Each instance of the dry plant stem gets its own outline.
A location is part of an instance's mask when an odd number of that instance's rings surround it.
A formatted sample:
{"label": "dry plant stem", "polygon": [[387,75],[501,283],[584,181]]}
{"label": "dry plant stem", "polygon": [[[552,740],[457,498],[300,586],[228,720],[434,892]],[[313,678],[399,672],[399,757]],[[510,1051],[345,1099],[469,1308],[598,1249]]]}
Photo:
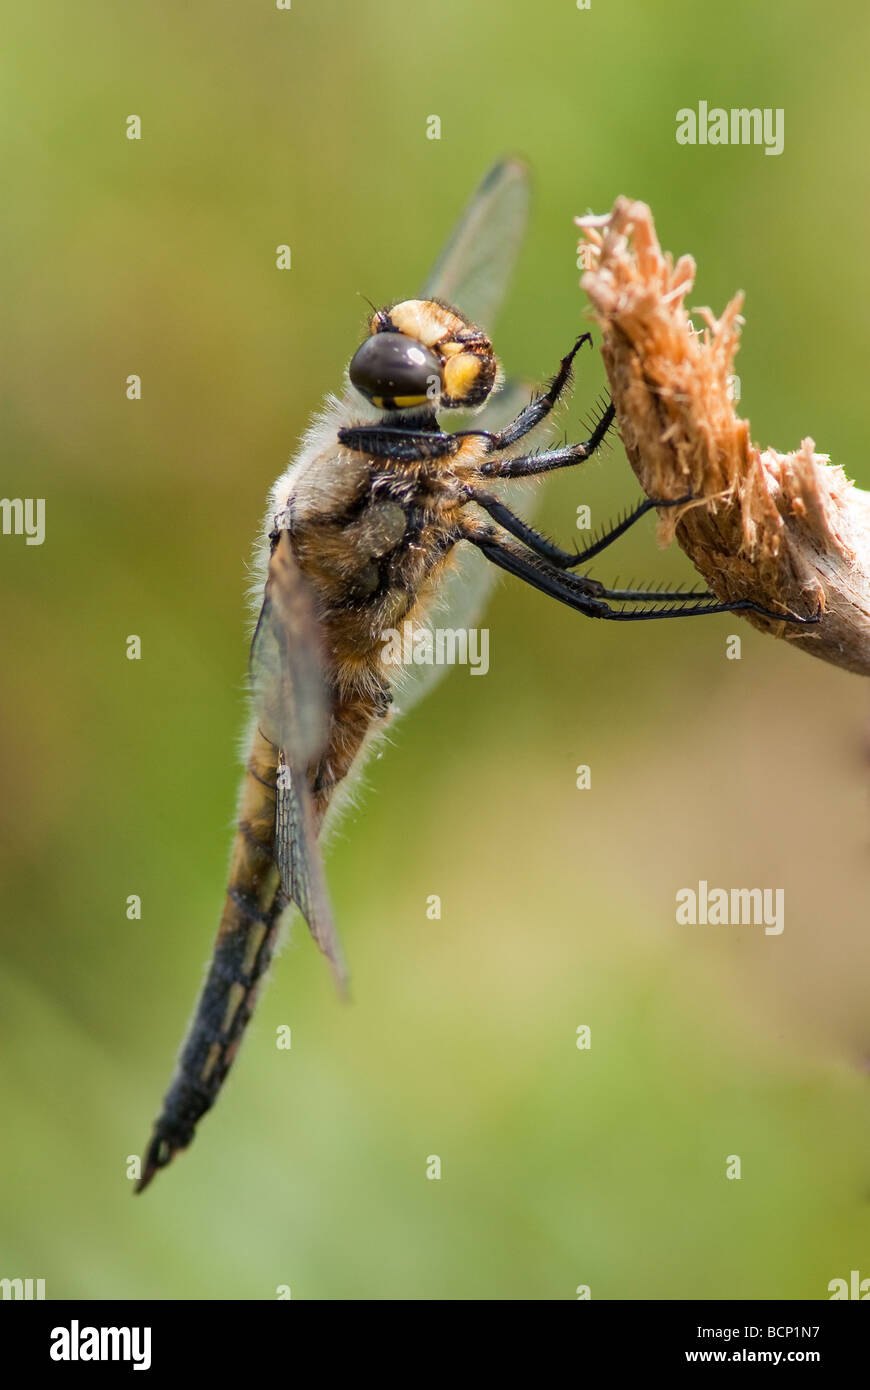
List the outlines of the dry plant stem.
{"label": "dry plant stem", "polygon": [[685,507],[660,513],[660,540],[676,538],[721,601],[749,598],[769,609],[807,616],[823,608],[820,624],[804,628],[747,614],[754,627],[787,640],[811,654],[857,673],[870,675],[870,494],[856,488],[806,437],[796,453],[760,452],[750,439],[749,423],[735,415],[731,382],[741,323],[742,294],[735,297],[718,320],[707,309],[697,311],[708,325],[699,334],[691,324],[683,301],[694,284],[695,264],[688,255],[676,262],[661,252],[648,206],[620,197],[608,218],[579,218],[588,269],[582,280],[603,335],[603,354],[622,438],[630,461],[645,492],[652,498],[694,497]]}

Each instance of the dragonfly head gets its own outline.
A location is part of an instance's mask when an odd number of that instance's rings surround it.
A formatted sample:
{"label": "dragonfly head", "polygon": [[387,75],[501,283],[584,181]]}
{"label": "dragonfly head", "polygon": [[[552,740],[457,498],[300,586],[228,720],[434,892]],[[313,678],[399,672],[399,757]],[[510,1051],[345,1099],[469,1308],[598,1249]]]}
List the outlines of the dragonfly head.
{"label": "dragonfly head", "polygon": [[376,311],[369,323],[370,334],[351,359],[349,373],[351,384],[380,409],[391,410],[471,408],[483,404],[498,379],[498,364],[490,341],[484,333],[455,310],[437,300],[410,300]]}

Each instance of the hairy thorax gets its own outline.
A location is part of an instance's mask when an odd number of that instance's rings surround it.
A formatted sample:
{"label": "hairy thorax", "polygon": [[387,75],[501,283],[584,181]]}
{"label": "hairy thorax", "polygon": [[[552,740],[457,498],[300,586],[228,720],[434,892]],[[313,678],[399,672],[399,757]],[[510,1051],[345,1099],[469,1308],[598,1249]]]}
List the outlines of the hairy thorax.
{"label": "hairy thorax", "polygon": [[329,748],[311,780],[322,811],[334,786],[344,779],[365,741],[388,719],[394,683],[401,672],[383,662],[385,637],[406,621],[422,622],[455,544],[455,527],[464,498],[463,479],[478,441],[469,439],[460,459],[426,461],[410,465],[371,459],[357,452],[333,446],[314,456],[290,481],[283,515],[276,516],[276,524],[288,528],[295,557],[316,594],[324,639],[324,661],[331,694],[332,715]]}
{"label": "hairy thorax", "polygon": [[287,516],[294,554],[317,595],[327,648],[325,655],[332,679],[341,689],[353,686],[380,661],[385,632],[408,620],[416,623],[425,617],[435,585],[449,559],[455,540],[455,528],[464,499],[462,482],[473,440],[461,459],[427,461],[411,465],[374,460],[350,450],[329,449],[312,461],[288,497]]}

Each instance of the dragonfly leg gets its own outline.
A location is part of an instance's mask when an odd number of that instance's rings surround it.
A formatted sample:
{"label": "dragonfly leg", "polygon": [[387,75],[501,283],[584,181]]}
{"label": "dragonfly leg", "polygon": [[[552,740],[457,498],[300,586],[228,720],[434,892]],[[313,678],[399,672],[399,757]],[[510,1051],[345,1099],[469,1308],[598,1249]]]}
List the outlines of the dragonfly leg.
{"label": "dragonfly leg", "polygon": [[461,447],[461,436],[437,430],[414,429],[376,424],[376,425],[339,428],[338,433],[339,443],[345,447],[378,458],[383,458],[404,462],[418,462],[426,460],[447,457],[458,453]]}
{"label": "dragonfly leg", "polygon": [[602,411],[589,438],[583,442],[512,458],[489,460],[480,465],[479,472],[482,477],[510,478],[521,478],[533,476],[560,468],[573,466],[591,457],[603,442],[613,423],[615,413],[613,405],[609,404]]}
{"label": "dragonfly leg", "polygon": [[468,500],[476,503],[484,510],[506,531],[527,546],[538,556],[563,569],[569,569],[594,557],[612,544],[653,508],[678,506],[692,500],[691,495],[669,500],[646,499],[591,544],[578,551],[566,551],[555,545],[517,516],[498,498],[491,494],[478,491],[471,484],[467,490]]}
{"label": "dragonfly leg", "polygon": [[[465,526],[457,536],[476,545],[491,562],[538,590],[586,616],[614,621],[635,621],[707,615],[729,612],[751,611],[770,620],[805,625],[817,623],[822,615],[820,610],[810,617],[774,612],[747,598],[730,602],[707,601],[703,595],[689,594],[673,596],[633,590],[610,590],[600,583],[587,577],[568,574],[518,546],[499,539],[495,529]],[[651,603],[670,601],[672,606],[663,608],[617,609],[609,605],[634,596],[642,597]]]}
{"label": "dragonfly leg", "polygon": [[585,331],[578,338],[569,352],[562,358],[558,369],[545,390],[520,411],[513,421],[498,432],[471,430],[462,431],[461,436],[476,435],[485,438],[487,452],[494,453],[510,447],[530,432],[546,418],[570,383],[574,358],[583,344],[592,342],[591,334]]}

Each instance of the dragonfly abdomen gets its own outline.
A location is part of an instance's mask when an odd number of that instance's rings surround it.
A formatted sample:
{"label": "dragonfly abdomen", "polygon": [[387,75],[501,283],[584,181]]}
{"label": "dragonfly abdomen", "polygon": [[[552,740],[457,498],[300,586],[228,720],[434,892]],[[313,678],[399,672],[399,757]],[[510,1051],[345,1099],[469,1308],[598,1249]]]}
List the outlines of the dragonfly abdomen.
{"label": "dragonfly abdomen", "polygon": [[274,842],[277,753],[256,729],[243,784],[228,886],[213,956],[191,1026],[181,1052],[176,1073],[164,1101],[146,1157],[143,1174],[135,1190],[142,1192],[158,1169],[169,1162],[175,1152],[191,1143],[197,1123],[215,1100],[235,1056],[256,1001],[257,988],[271,961],[286,900],[281,890],[274,858]]}
{"label": "dragonfly abdomen", "polygon": [[[135,1190],[144,1191],[158,1169],[167,1165],[177,1151],[188,1146],[203,1115],[211,1108],[234,1060],[256,1002],[258,989],[271,961],[288,898],[282,889],[275,861],[275,833],[278,751],[255,725],[243,783],[226,896],[212,958],[171,1086],[166,1094],[145,1159],[144,1172]],[[311,778],[318,824],[322,821],[337,786],[344,780],[378,716],[383,715],[382,690],[374,695],[365,690],[341,695],[334,691],[334,716],[327,752]]]}

